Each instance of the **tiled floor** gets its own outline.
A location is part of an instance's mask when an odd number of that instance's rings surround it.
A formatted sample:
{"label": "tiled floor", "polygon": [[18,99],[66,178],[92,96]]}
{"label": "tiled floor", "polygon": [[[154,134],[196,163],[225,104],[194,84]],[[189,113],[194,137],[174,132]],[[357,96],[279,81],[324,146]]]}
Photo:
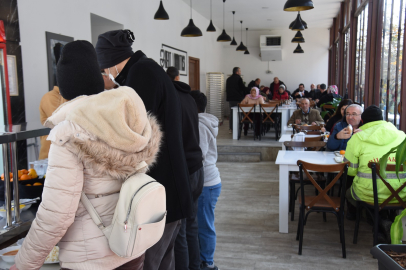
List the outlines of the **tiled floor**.
{"label": "tiled floor", "polygon": [[346,221],[345,226],[347,258],[343,259],[341,255],[341,246],[339,240],[339,233],[335,216],[327,214],[327,223],[323,222],[322,215],[314,213],[310,215],[304,233],[303,255],[298,255],[298,241],[295,241],[298,216],[297,209],[295,221],[289,223],[290,234],[279,234],[278,229],[278,196],[279,192],[278,175],[278,166],[271,162],[263,162],[259,163],[218,163],[222,181],[222,191],[216,209],[216,227],[218,239],[215,260],[216,264],[223,270],[247,269],[251,270],[270,269],[276,270],[291,269],[305,270],[310,269],[343,269],[347,270],[358,269],[378,269],[377,261],[373,259],[369,252],[372,247],[372,227],[364,221],[361,221],[358,244],[352,244],[354,222]]}

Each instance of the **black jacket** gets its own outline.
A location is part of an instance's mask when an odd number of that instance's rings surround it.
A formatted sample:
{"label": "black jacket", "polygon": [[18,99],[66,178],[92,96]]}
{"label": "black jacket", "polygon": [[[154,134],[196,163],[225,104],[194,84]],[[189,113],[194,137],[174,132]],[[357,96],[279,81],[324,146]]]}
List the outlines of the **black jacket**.
{"label": "black jacket", "polygon": [[312,90],[310,90],[309,93],[309,98],[312,98],[312,100],[320,99],[321,94],[320,90],[316,89]]}
{"label": "black jacket", "polygon": [[317,104],[318,107],[323,104],[328,102],[332,102],[334,98],[332,93],[328,94],[327,91],[324,91],[320,96],[319,102]]}
{"label": "black jacket", "polygon": [[[275,94],[274,90],[274,86],[275,84],[273,81],[270,85],[270,90],[273,95]],[[285,85],[286,87],[286,85],[283,81],[279,81],[279,87],[281,85]],[[278,89],[275,90],[278,91]],[[286,91],[286,88],[285,89]]]}
{"label": "black jacket", "polygon": [[193,213],[193,202],[189,182],[189,178],[187,165],[183,147],[182,128],[182,113],[180,101],[178,93],[169,77],[162,68],[154,60],[147,58],[143,52],[137,51],[132,56],[115,80],[121,85],[132,87],[142,99],[147,111],[156,116],[164,134],[157,160],[156,165],[152,167],[148,174],[164,186],[166,191],[166,200],[167,214],[166,223],[170,223],[187,217],[191,217]]}
{"label": "black jacket", "polygon": [[198,111],[196,103],[193,98],[190,94],[192,88],[187,84],[180,81],[172,81],[177,91],[178,89],[179,98],[182,110],[182,130],[183,144],[188,170],[190,175],[197,171],[199,169],[203,167],[203,163],[202,162],[203,158],[202,152],[199,145],[199,124]]}
{"label": "black jacket", "polygon": [[257,86],[254,80],[252,80],[248,85],[248,89],[246,90],[250,91],[253,87],[257,87],[259,90],[260,86],[258,84]]}
{"label": "black jacket", "polygon": [[[301,97],[299,96],[296,97],[295,95],[301,90],[297,89],[290,95],[295,99]],[[309,96],[309,92],[306,90],[304,90],[304,96],[302,97],[308,98]]]}
{"label": "black jacket", "polygon": [[226,88],[227,100],[225,101],[238,101],[238,102],[242,101],[244,97],[247,90],[243,83],[243,81],[240,75],[234,74],[227,79],[226,84]]}
{"label": "black jacket", "polygon": [[340,115],[335,115],[330,118],[325,126],[326,131],[330,132],[331,133],[333,132],[333,128],[336,123],[342,120],[343,117]]}

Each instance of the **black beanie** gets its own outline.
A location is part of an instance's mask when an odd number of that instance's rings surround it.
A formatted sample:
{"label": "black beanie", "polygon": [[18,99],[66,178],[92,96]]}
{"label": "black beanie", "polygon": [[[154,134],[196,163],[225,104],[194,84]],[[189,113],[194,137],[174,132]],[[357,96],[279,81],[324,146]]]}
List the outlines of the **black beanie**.
{"label": "black beanie", "polygon": [[370,122],[383,120],[382,111],[380,108],[375,105],[370,105],[372,106],[367,107],[362,114],[361,117],[363,124],[366,124]]}
{"label": "black beanie", "polygon": [[57,79],[61,95],[64,99],[71,100],[82,95],[90,95],[97,94],[104,91],[104,82],[98,65],[95,51],[93,46],[90,42],[82,40],[78,40],[66,44],[63,49],[61,56],[57,65]]}
{"label": "black beanie", "polygon": [[133,55],[132,46],[134,39],[133,33],[129,30],[115,30],[104,33],[98,36],[98,40],[95,48],[100,69],[110,68],[120,63]]}

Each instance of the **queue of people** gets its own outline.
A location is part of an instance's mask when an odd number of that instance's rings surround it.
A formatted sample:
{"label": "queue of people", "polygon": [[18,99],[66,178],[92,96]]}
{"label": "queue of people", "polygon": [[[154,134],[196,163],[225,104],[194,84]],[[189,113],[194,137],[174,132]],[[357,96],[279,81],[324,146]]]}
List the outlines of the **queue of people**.
{"label": "queue of people", "polygon": [[[168,68],[167,73],[155,62],[140,51],[133,52],[131,48],[134,40],[130,30],[117,30],[100,34],[95,49],[90,42],[80,40],[67,43],[62,50],[62,55],[57,65],[57,82],[61,97],[40,115],[45,119],[45,125],[52,129],[47,139],[50,143],[47,177],[42,200],[36,216],[11,269],[39,269],[54,246],[59,243],[59,259],[63,269],[195,269],[218,269],[213,260],[216,243],[214,220],[214,209],[221,190],[220,174],[216,166],[217,156],[216,137],[218,133],[218,118],[204,112],[207,104],[207,97],[199,91],[191,91],[190,86],[179,81],[179,71],[175,68]],[[153,234],[160,240],[151,247],[145,245],[144,251],[131,257],[118,256],[111,248],[102,228],[112,224],[123,183],[131,176],[146,173],[165,188],[166,214],[160,218],[166,221],[162,228],[158,226],[150,227],[145,233]],[[95,224],[93,214],[88,212],[84,206],[84,195],[89,200],[101,218],[101,224]],[[53,92],[43,99],[40,110],[46,107],[48,96],[54,96]],[[142,211],[148,211],[149,205],[140,205]],[[53,199],[58,197],[58,204]]]}

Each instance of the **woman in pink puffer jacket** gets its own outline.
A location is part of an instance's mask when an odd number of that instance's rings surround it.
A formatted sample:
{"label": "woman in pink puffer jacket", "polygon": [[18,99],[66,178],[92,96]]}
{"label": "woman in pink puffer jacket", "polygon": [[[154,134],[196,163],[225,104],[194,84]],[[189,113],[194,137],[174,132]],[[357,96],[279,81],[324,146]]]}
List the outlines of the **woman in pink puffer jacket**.
{"label": "woman in pink puffer jacket", "polygon": [[[67,44],[63,50],[61,59],[58,65],[58,79],[61,95],[67,99],[74,99],[60,106],[44,124],[52,129],[48,138],[52,142],[49,154],[49,161],[42,201],[30,230],[15,260],[16,265],[10,269],[29,270],[39,269],[43,265],[45,258],[57,243],[60,249],[59,259],[63,269],[143,269],[144,254],[137,258],[121,258],[112,252],[105,236],[93,221],[80,201],[81,192],[84,191],[107,226],[111,223],[122,184],[129,176],[141,172],[145,172],[154,161],[160,145],[161,133],[155,118],[147,114],[143,102],[133,89],[124,87],[92,95],[75,97],[76,93],[72,93],[71,88],[78,93],[93,94],[97,89],[89,92],[85,87],[104,87],[103,80],[97,66],[96,57],[92,45],[83,41],[75,41],[73,45]],[[67,53],[74,49],[76,54],[81,53],[76,57]],[[79,81],[85,79],[90,81],[90,85]],[[76,76],[75,71],[81,72],[81,76]],[[73,65],[71,70],[64,65]],[[145,162],[149,166],[139,166]],[[93,60],[94,66],[88,66]],[[77,87],[72,88],[75,82]]]}

